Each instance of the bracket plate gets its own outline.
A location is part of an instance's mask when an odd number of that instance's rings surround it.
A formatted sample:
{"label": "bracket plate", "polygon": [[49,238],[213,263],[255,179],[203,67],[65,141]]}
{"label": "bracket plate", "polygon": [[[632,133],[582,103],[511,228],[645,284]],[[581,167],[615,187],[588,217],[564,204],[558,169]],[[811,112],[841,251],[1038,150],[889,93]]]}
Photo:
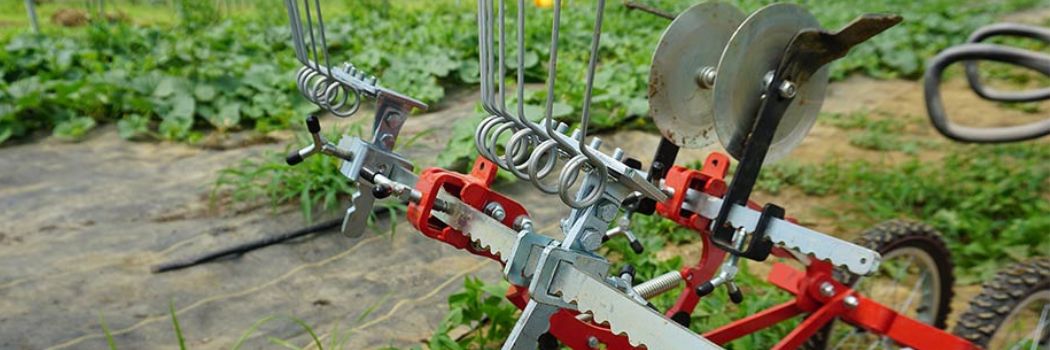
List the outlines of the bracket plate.
{"label": "bracket plate", "polygon": [[[735,159],[742,159],[744,152],[744,143],[753,125],[762,101],[762,95],[765,90],[764,82],[768,73],[777,69],[785,49],[795,35],[804,29],[820,29],[819,23],[813,15],[799,5],[780,3],[764,7],[748,17],[734,34],[723,52],[717,72],[717,82],[714,87],[714,123],[719,140],[728,153]],[[766,164],[785,156],[802,141],[814,123],[822,105],[829,77],[827,66],[819,70],[805,83],[797,87],[797,95],[783,116],[765,159]]]}

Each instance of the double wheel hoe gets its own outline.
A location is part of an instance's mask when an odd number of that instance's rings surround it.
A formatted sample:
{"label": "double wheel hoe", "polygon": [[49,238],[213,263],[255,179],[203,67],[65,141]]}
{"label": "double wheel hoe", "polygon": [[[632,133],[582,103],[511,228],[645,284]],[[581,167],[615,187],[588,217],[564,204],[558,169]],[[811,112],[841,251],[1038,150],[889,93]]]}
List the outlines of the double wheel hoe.
{"label": "double wheel hoe", "polygon": [[[846,55],[850,49],[902,21],[898,15],[865,14],[836,32],[825,31],[808,11],[794,4],[772,4],[747,16],[732,5],[714,1],[697,4],[676,17],[656,46],[650,76],[650,114],[663,136],[648,167],[617,147],[610,152],[597,137],[588,138],[592,94],[601,44],[605,0],[596,0],[578,130],[553,119],[561,26],[561,2],[555,0],[551,10],[530,9],[524,0],[507,5],[505,0],[478,0],[477,19],[481,104],[488,116],[475,130],[475,145],[480,155],[469,174],[434,167],[415,172],[412,163],[393,150],[400,131],[413,109],[426,110],[426,104],[380,85],[377,79],[349,64],[332,65],[319,0],[286,0],[297,57],[303,65],[296,78],[302,95],[330,114],[343,118],[355,115],[364,97],[376,101],[371,141],[345,135],[335,144],[322,137],[319,118],[313,114],[305,120],[314,143],[289,155],[289,165],[319,153],[341,159],[340,172],[356,185],[342,228],[352,238],[360,235],[376,200],[393,197],[408,203],[407,220],[423,235],[498,263],[511,286],[506,297],[523,311],[502,349],[555,349],[562,345],[575,349],[719,349],[728,342],[799,316],[805,318],[773,348],[862,348],[975,349],[985,347],[997,333],[1021,334],[1001,348],[1045,348],[1050,340],[1050,260],[1041,259],[1006,270],[991,282],[952,334],[944,330],[953,281],[951,257],[940,235],[927,225],[898,221],[883,223],[864,233],[857,242],[848,242],[797,224],[778,204],[757,204],[749,199],[763,164],[786,156],[805,137],[819,112],[828,82],[827,64]],[[623,236],[638,253],[643,249],[630,225],[634,215],[658,215],[696,232],[703,248],[692,264],[640,283],[632,267],[610,273],[610,261],[598,252],[603,242]],[[746,297],[735,282],[741,259],[763,261],[772,255],[798,264],[774,263],[767,280],[792,295],[792,300],[699,334],[689,328],[690,318],[701,298],[722,290],[737,304]],[[542,20],[551,25],[545,110],[539,122],[524,116],[525,49],[508,56],[507,46],[526,47],[526,21]],[[508,172],[547,194],[559,197],[569,210],[554,232],[543,232],[521,204],[491,188],[498,170]],[[718,142],[726,151],[710,153],[700,170],[674,165],[680,147],[704,147]],[[659,311],[647,299],[677,290],[678,297],[671,308]],[[1020,314],[1032,304],[1043,309],[1033,317]],[[507,87],[508,67],[516,72],[515,86]],[[731,157],[738,162],[731,181],[727,179]],[[528,11],[553,11],[553,17],[529,15]],[[1008,322],[1018,314],[1022,322]]]}

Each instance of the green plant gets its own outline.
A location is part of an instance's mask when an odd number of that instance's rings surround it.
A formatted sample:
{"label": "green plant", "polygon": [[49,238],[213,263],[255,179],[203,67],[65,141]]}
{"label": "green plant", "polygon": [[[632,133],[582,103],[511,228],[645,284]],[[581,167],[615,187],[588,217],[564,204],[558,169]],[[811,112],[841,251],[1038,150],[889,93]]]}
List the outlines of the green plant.
{"label": "green plant", "polygon": [[180,350],[186,350],[185,338],[184,338],[179,321],[178,322],[177,313],[174,304],[174,300],[169,300],[169,312],[173,326],[174,332],[176,336]]}
{"label": "green plant", "polygon": [[[505,299],[504,294],[510,285],[503,281],[492,284],[488,284],[474,277],[468,277],[464,279],[463,290],[450,296],[448,300],[449,312],[426,344],[430,350],[443,349],[484,349],[499,345],[509,334],[516,320],[517,309]],[[448,333],[459,326],[467,326],[472,330],[460,337],[454,338]]]}
{"label": "green plant", "polygon": [[107,344],[108,348],[111,350],[116,350],[117,348],[114,339],[102,313],[99,311],[98,317],[100,326],[104,334]]}
{"label": "green plant", "polygon": [[968,146],[954,149],[941,159],[929,161],[915,157],[898,165],[856,161],[841,163],[826,162],[820,165],[777,164],[768,168],[760,182],[764,191],[793,185],[808,194],[834,196],[838,201],[834,209],[824,210],[851,228],[863,227],[877,222],[902,216],[929,223],[945,234],[964,282],[987,276],[1003,264],[1050,251],[1050,243],[1045,238],[1050,229],[1050,221],[1045,214],[1050,208],[1050,148],[1021,144],[996,146]]}
{"label": "green plant", "polygon": [[[254,202],[260,199],[265,199],[274,207],[282,204],[298,202],[306,222],[312,222],[314,212],[318,207],[322,211],[337,209],[340,198],[348,197],[353,191],[353,185],[338,171],[341,160],[327,156],[316,156],[308,158],[296,166],[288,166],[285,161],[286,153],[268,152],[257,158],[243,159],[239,164],[221,170],[212,188],[211,195],[213,204],[222,195],[227,195],[235,202]],[[353,124],[344,130],[333,129],[325,134],[329,140],[337,140],[342,134],[359,135],[363,132],[360,124]],[[299,140],[295,145],[302,145],[313,142],[302,133],[297,133]]]}

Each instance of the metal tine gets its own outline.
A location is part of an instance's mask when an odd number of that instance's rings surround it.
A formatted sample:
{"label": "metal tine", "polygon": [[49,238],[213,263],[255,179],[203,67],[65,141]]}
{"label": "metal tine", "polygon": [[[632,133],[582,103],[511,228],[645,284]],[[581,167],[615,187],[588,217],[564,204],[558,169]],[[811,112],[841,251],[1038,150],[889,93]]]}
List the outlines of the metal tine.
{"label": "metal tine", "polygon": [[492,78],[490,70],[491,62],[490,44],[491,30],[490,21],[492,16],[489,9],[491,0],[478,0],[479,51],[479,69],[481,76],[480,82],[481,86],[482,104],[485,111],[493,115],[498,115],[491,102],[492,87],[491,86]]}
{"label": "metal tine", "polygon": [[296,56],[299,61],[304,64],[308,64],[308,59],[306,55],[302,30],[301,15],[299,11],[297,1],[295,0],[284,0],[288,11],[290,27],[293,40],[293,46],[296,52]]}
{"label": "metal tine", "polygon": [[330,78],[332,76],[331,71],[330,57],[326,40],[325,33],[325,28],[323,20],[322,11],[321,6],[319,0],[315,0],[315,5],[317,14],[319,31],[322,51],[324,54],[324,59],[325,67]]}
{"label": "metal tine", "polygon": [[511,119],[506,110],[506,67],[505,63],[506,49],[506,0],[499,0],[499,37],[498,72],[497,78],[499,79],[498,85],[499,107],[500,114],[507,119]]}
{"label": "metal tine", "polygon": [[547,94],[545,104],[545,127],[547,134],[557,142],[560,148],[564,150],[573,148],[570,145],[554,135],[559,134],[555,128],[553,121],[553,108],[558,56],[558,47],[560,28],[561,0],[554,0],[553,11],[552,29],[548,68],[547,89]]}
{"label": "metal tine", "polygon": [[310,63],[314,69],[319,71],[318,66],[319,58],[316,45],[316,41],[314,33],[313,26],[312,16],[308,0],[303,0],[304,8],[306,16],[306,29],[308,32],[310,40],[310,49],[311,49],[308,53],[312,52],[313,58]]}
{"label": "metal tine", "polygon": [[533,133],[545,140],[549,138],[541,127],[537,123],[529,121],[524,111],[525,69],[525,45],[526,15],[525,17],[526,7],[525,0],[518,0],[518,28],[517,37],[518,55],[517,88],[518,110],[518,115],[520,122],[534,132]]}
{"label": "metal tine", "polygon": [[581,151],[590,161],[591,165],[595,167],[604,166],[601,162],[586,146],[586,137],[590,121],[590,110],[597,59],[599,53],[602,27],[605,4],[605,0],[597,0],[597,7],[591,51],[586,76],[584,99],[582,108],[581,125],[581,136],[579,140],[579,147]]}

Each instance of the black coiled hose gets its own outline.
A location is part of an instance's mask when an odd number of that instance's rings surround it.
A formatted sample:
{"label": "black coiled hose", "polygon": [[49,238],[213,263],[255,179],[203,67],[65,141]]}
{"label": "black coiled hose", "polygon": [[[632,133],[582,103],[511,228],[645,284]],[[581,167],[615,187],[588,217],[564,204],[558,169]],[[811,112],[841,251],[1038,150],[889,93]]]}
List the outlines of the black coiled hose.
{"label": "black coiled hose", "polygon": [[953,63],[964,61],[968,80],[971,87],[979,96],[989,100],[1003,102],[1029,102],[1050,99],[1050,88],[1019,92],[1002,92],[986,88],[980,81],[977,69],[977,60],[987,60],[1020,66],[1050,76],[1050,55],[1005,46],[979,43],[988,37],[1005,35],[1025,37],[1050,42],[1050,29],[1018,24],[997,24],[981,28],[972,35],[967,44],[956,46],[943,51],[930,60],[924,78],[924,93],[929,117],[935,128],[946,137],[963,142],[986,143],[997,143],[1021,141],[1041,137],[1050,134],[1050,119],[1015,126],[1003,127],[979,128],[958,125],[950,122],[946,116],[939,88],[944,70]]}

